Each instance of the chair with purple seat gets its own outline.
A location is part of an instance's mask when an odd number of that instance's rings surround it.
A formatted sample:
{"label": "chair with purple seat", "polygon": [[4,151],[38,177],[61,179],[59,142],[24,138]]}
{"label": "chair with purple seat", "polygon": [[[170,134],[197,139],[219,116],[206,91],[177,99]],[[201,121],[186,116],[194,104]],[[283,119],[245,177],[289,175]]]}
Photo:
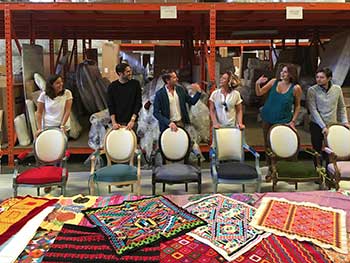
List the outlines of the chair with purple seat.
{"label": "chair with purple seat", "polygon": [[61,188],[61,194],[65,196],[65,189],[68,176],[67,161],[69,154],[66,150],[67,146],[67,138],[63,131],[57,128],[50,128],[52,129],[47,129],[41,132],[34,141],[33,146],[33,153],[30,155],[34,155],[36,162],[35,166],[20,172],[19,165],[19,161],[28,156],[28,152],[24,154],[19,155],[19,159],[15,159],[15,167],[13,177],[13,186],[14,196],[17,196],[18,191],[18,187],[33,187],[37,188],[37,194],[40,195],[40,188],[47,187],[57,186]]}

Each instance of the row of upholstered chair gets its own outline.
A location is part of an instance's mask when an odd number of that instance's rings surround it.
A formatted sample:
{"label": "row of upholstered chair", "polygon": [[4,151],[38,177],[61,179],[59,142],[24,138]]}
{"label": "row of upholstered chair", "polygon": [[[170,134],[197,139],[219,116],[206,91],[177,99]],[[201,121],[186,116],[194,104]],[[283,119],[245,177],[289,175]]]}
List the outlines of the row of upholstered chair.
{"label": "row of upholstered chair", "polygon": [[[350,179],[350,153],[350,131],[342,125],[333,125],[329,127],[326,151],[330,156],[330,163],[326,166],[327,170],[320,165],[320,154],[312,150],[305,150],[314,158],[314,163],[307,167],[296,163],[300,148],[300,141],[298,133],[287,125],[274,125],[269,131],[268,136],[269,146],[265,151],[271,161],[269,169],[272,180],[272,187],[274,191],[278,181],[285,181],[295,183],[296,190],[298,182],[318,181],[322,189],[328,179],[328,186],[333,185],[338,190],[340,180]],[[112,184],[118,187],[131,185],[131,191],[136,185],[136,194],[141,195],[141,155],[137,148],[137,141],[135,133],[122,127],[121,129],[108,131],[104,139],[104,147],[94,153],[91,159],[91,167],[88,185],[91,194],[95,194],[96,187],[99,196],[100,183],[108,184],[109,190]],[[244,192],[246,184],[256,184],[258,193],[260,191],[262,179],[259,161],[260,155],[251,147],[245,143],[244,132],[230,126],[217,129],[213,129],[213,143],[210,153],[211,165],[210,165],[213,182],[213,192],[216,193],[219,184],[241,184]],[[200,154],[194,151],[189,134],[183,129],[179,128],[176,133],[168,129],[161,133],[159,140],[159,148],[152,156],[153,161],[152,178],[152,194],[156,194],[156,183],[162,183],[164,193],[166,184],[184,184],[187,192],[188,184],[193,182],[198,184],[198,193],[201,193],[201,167]],[[37,166],[20,173],[17,164],[14,172],[13,183],[14,196],[17,196],[17,188],[22,186],[37,187],[39,196],[41,187],[60,186],[62,195],[64,195],[68,176],[67,161],[69,155],[67,151],[67,138],[60,129],[48,129],[39,134],[34,143],[34,149],[33,153],[36,159]],[[248,164],[244,161],[245,151],[251,152],[255,159],[254,165]],[[104,154],[106,155],[107,165],[103,167],[96,166],[97,160]],[[192,151],[197,159],[196,164],[191,164],[188,159]],[[162,158],[162,165],[156,165],[155,160],[158,153]],[[23,159],[25,155],[18,155],[19,159]]]}

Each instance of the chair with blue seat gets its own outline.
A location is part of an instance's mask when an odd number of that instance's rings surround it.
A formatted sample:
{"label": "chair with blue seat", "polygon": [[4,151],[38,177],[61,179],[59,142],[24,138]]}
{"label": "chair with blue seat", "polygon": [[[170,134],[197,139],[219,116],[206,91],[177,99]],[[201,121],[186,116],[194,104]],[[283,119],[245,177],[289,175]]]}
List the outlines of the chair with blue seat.
{"label": "chair with blue seat", "polygon": [[270,167],[272,182],[272,189],[274,192],[278,181],[283,181],[295,184],[295,188],[297,191],[298,183],[305,182],[318,182],[320,189],[324,189],[325,169],[321,167],[320,158],[320,154],[310,148],[303,151],[308,154],[313,158],[313,162],[304,162],[302,163],[297,159],[300,151],[300,139],[296,130],[287,125],[281,124],[276,124],[271,127],[268,133],[268,149],[266,149],[266,153],[272,161]]}
{"label": "chair with blue seat", "polygon": [[333,124],[328,127],[328,134],[327,134],[325,151],[329,156],[329,163],[327,166],[327,172],[330,186],[335,186],[336,190],[338,190],[340,181],[350,181],[350,130],[343,125],[339,124]]}
{"label": "chair with blue seat", "polygon": [[[243,193],[245,190],[245,184],[257,184],[257,192],[260,192],[261,184],[261,173],[259,163],[259,154],[250,146],[244,143],[244,135],[243,131],[235,127],[222,127],[213,129],[213,145],[211,151],[211,172],[213,183],[214,193],[217,193],[218,184],[237,184],[242,185]],[[244,162],[244,150],[246,150],[254,155],[255,159],[255,165],[251,165]]]}
{"label": "chair with blue seat", "polygon": [[[137,195],[140,195],[141,189],[141,158],[140,154],[137,154],[137,166],[134,165],[134,159],[137,147],[137,139],[135,134],[132,130],[128,130],[124,127],[116,130],[109,130],[106,134],[104,140],[104,148],[91,158],[91,166],[89,184],[90,193],[94,195],[94,190],[96,185],[98,195],[100,194],[99,187],[99,183],[103,183],[108,185],[110,191],[112,185],[119,187],[127,186],[131,185],[131,191],[134,191],[133,186],[136,185],[136,191]],[[101,155],[106,154],[107,166],[97,169],[96,168],[96,157]]]}
{"label": "chair with blue seat", "polygon": [[[40,188],[45,187],[45,188],[49,187],[58,186],[61,188],[61,194],[65,196],[65,189],[68,176],[67,161],[69,154],[66,150],[67,146],[67,138],[63,131],[57,128],[51,128],[42,131],[34,141],[34,148],[33,152],[24,152],[18,156],[18,157],[15,161],[15,166],[13,178],[13,186],[14,196],[17,196],[18,187],[33,187],[37,188],[37,194],[40,195]],[[34,155],[36,162],[35,166],[21,172],[19,168],[19,162],[32,155]]]}
{"label": "chair with blue seat", "polygon": [[[153,162],[152,179],[152,194],[154,195],[156,191],[156,183],[163,183],[163,192],[165,192],[165,184],[185,184],[185,190],[188,191],[188,183],[194,182],[198,184],[198,193],[201,193],[201,169],[200,156],[199,152],[195,152],[192,147],[193,146],[189,135],[184,129],[178,127],[177,132],[173,131],[169,128],[161,133],[159,139],[159,150],[152,158]],[[197,158],[197,164],[195,165],[190,164],[189,157],[191,152],[193,152]],[[155,162],[156,156],[160,151],[162,158],[162,165],[157,166]]]}

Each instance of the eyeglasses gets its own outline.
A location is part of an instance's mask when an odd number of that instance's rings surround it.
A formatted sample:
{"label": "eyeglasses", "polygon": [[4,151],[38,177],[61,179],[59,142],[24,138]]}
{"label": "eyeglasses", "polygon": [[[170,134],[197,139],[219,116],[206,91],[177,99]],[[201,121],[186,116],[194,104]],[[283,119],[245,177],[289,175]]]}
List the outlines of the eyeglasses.
{"label": "eyeglasses", "polygon": [[228,111],[228,107],[225,101],[224,103],[223,101],[222,105],[224,106],[226,113]]}

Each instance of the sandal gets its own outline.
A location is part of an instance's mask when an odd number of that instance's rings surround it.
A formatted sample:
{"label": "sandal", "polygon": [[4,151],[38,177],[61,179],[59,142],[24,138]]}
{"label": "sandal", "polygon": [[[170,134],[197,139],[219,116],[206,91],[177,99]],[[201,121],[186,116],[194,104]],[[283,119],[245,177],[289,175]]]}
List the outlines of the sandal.
{"label": "sandal", "polygon": [[45,186],[44,191],[46,194],[51,192],[52,188],[53,187],[46,187]]}

